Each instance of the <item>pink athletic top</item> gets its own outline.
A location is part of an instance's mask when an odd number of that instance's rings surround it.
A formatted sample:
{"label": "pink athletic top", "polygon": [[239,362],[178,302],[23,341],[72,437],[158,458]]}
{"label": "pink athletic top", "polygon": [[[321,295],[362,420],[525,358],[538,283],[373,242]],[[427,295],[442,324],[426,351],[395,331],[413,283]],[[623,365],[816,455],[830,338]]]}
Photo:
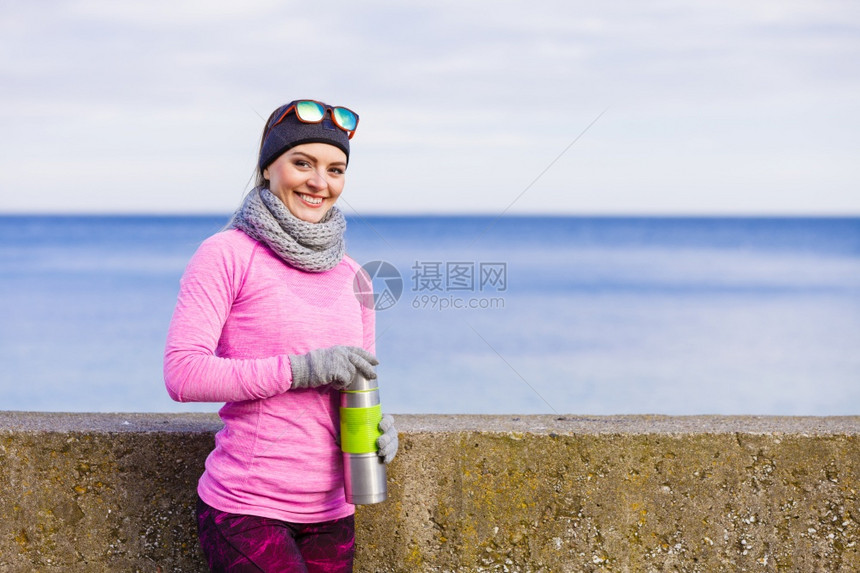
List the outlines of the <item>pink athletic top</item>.
{"label": "pink athletic top", "polygon": [[237,229],[221,232],[206,240],[191,259],[181,280],[178,300],[168,333],[164,365],[166,387],[173,400],[227,402],[219,411],[225,427],[215,435],[215,448],[208,457],[197,488],[201,499],[211,506],[230,513],[262,516],[298,523],[310,523],[342,518],[353,513],[355,508],[344,500],[341,451],[335,440],[339,431],[339,393],[327,387],[290,390],[292,377],[288,355],[336,345],[360,346],[374,353],[374,311],[360,304],[353,292],[353,279],[360,266],[347,256],[332,270],[320,273],[303,272],[286,264],[268,248]]}

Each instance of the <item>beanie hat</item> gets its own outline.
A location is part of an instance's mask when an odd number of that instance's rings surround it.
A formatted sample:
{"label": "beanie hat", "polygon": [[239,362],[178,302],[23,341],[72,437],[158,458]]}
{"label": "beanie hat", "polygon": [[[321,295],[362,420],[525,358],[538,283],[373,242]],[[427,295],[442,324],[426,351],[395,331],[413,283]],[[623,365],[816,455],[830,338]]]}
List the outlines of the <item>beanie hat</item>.
{"label": "beanie hat", "polygon": [[[282,154],[291,148],[301,144],[312,143],[324,143],[332,145],[344,151],[348,160],[350,151],[348,134],[334,124],[330,117],[331,112],[327,109],[322,121],[318,123],[307,123],[300,121],[293,110],[266,133],[261,147],[258,164],[261,173]],[[279,108],[273,116],[274,120],[296,103],[293,101]]]}

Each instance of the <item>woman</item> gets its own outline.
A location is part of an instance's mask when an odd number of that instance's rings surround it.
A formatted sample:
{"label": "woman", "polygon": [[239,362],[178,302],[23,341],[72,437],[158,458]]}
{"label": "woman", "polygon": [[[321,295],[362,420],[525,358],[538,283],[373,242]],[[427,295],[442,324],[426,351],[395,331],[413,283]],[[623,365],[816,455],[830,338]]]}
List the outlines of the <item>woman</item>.
{"label": "woman", "polygon": [[[182,278],[165,351],[165,383],[173,400],[226,402],[219,412],[224,423],[198,485],[198,529],[201,545],[212,571],[351,571],[354,549],[354,507],[344,500],[342,459],[339,444],[339,390],[349,385],[356,372],[375,379],[374,313],[371,305],[362,305],[353,293],[353,280],[361,267],[344,253],[345,218],[335,204],[342,192],[352,139],[359,119],[353,111],[308,100],[298,100],[276,109],[267,122],[260,144],[256,187],[249,193],[226,230],[207,239],[193,256]],[[380,422],[379,452],[387,464],[394,458],[399,440],[390,415]]]}

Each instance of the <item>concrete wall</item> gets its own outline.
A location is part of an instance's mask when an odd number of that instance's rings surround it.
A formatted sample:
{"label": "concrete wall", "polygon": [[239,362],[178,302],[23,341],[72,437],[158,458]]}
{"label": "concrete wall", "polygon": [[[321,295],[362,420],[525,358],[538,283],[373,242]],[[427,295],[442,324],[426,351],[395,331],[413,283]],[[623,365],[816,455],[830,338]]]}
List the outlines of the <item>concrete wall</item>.
{"label": "concrete wall", "polygon": [[[860,417],[836,418],[461,416],[398,416],[402,448],[389,473],[390,499],[384,504],[359,508],[357,571],[642,571],[860,571],[860,507],[857,496],[860,473]],[[47,414],[0,412],[0,571],[204,571],[196,541],[193,511],[196,481],[220,423],[215,415]]]}

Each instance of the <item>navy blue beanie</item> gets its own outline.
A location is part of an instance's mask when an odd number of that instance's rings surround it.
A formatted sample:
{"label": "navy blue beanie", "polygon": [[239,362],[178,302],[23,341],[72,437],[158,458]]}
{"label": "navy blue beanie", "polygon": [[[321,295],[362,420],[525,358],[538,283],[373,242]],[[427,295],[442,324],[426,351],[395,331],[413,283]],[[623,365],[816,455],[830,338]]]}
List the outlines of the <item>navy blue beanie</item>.
{"label": "navy blue beanie", "polygon": [[[348,160],[350,151],[348,134],[333,123],[330,117],[330,112],[327,108],[323,121],[319,123],[305,123],[299,120],[293,110],[267,133],[261,147],[258,164],[261,173],[283,153],[295,146],[308,143],[324,143],[332,145],[344,151]],[[273,116],[273,122],[286,110],[296,102],[294,101],[280,107]]]}

